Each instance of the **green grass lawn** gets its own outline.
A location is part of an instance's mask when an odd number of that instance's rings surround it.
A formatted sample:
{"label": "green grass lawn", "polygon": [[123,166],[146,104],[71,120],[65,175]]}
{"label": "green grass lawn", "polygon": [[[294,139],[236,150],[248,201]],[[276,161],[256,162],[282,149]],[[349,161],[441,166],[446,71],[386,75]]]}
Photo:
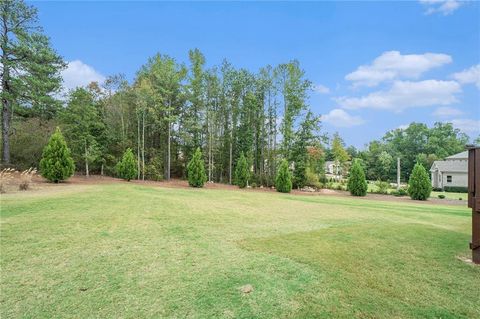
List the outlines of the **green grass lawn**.
{"label": "green grass lawn", "polygon": [[[262,192],[194,189],[171,189],[119,183],[113,184],[52,187],[47,191],[1,195],[1,318],[359,318],[480,318],[480,268],[459,259],[469,256],[470,211],[463,207],[364,200],[346,197],[318,196],[299,196]],[[247,284],[253,285],[253,292],[245,295],[239,288]]]}
{"label": "green grass lawn", "polygon": [[434,198],[438,198],[438,194],[439,196],[441,194],[444,195],[446,199],[459,200],[460,198],[463,200],[467,200],[468,198],[468,193],[449,192],[444,192],[432,191],[431,195],[430,197]]}

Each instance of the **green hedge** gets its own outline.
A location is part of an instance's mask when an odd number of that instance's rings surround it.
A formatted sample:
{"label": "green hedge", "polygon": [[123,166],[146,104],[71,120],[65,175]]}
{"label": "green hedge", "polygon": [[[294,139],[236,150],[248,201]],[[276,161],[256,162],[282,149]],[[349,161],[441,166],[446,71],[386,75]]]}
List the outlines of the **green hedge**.
{"label": "green hedge", "polygon": [[453,192],[464,193],[468,193],[468,187],[456,186],[445,186],[444,189],[445,192]]}

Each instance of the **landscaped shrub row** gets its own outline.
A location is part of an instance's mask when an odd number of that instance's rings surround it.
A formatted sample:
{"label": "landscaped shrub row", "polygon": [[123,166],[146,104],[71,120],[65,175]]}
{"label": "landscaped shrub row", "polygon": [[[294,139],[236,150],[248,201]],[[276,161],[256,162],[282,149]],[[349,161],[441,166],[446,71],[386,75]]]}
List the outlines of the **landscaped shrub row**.
{"label": "landscaped shrub row", "polygon": [[468,187],[454,186],[445,186],[444,189],[445,192],[453,192],[464,193],[468,193]]}
{"label": "landscaped shrub row", "polygon": [[[68,148],[58,127],[44,150],[42,159],[40,163],[42,175],[51,181],[58,182],[72,176],[74,168],[73,162]],[[408,190],[401,189],[390,192],[395,196],[404,196],[408,194],[412,199],[425,200],[429,198],[432,189],[429,177],[424,167],[417,163],[414,168],[410,177]],[[343,181],[336,186],[331,182],[326,183],[325,187],[341,190],[349,190],[353,196],[366,196],[368,186],[363,169],[359,162],[355,161],[350,170],[346,188]],[[187,168],[189,185],[195,187],[202,187],[207,180],[201,150],[197,149]],[[127,149],[116,167],[118,176],[127,180],[133,179],[137,174],[137,162],[131,149]],[[283,160],[278,170],[275,182],[276,189],[280,192],[290,192],[292,188],[292,175],[287,161]],[[247,160],[242,152],[237,164],[235,175],[235,183],[242,188],[247,186],[250,176]],[[386,182],[378,181],[376,185],[379,194],[387,194],[390,185]],[[461,192],[465,193],[469,190],[465,187],[448,186],[443,189],[447,192]],[[311,174],[307,174],[308,185],[323,186],[316,177]],[[155,170],[154,175],[160,176],[159,172]],[[252,181],[252,186],[256,187],[257,183]],[[438,198],[446,198],[443,194]]]}
{"label": "landscaped shrub row", "polygon": [[407,196],[408,194],[407,190],[402,188],[400,188],[400,189],[392,191],[390,194],[394,196],[400,197],[401,196]]}

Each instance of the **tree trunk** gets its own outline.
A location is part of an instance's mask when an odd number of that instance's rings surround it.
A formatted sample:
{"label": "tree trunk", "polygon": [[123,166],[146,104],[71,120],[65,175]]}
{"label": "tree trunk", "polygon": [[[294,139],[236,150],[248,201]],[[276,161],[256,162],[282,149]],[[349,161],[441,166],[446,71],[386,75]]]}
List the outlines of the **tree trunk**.
{"label": "tree trunk", "polygon": [[2,102],[2,145],[3,155],[2,159],[4,164],[10,164],[10,141],[9,137],[10,127],[10,121],[11,119],[10,114],[9,103],[7,99],[3,97]]}
{"label": "tree trunk", "polygon": [[87,143],[85,139],[85,165],[86,175],[87,179],[89,177],[89,173],[88,158],[88,154]]}
{"label": "tree trunk", "polygon": [[229,184],[232,184],[232,156],[233,146],[233,126],[230,131],[230,137],[229,154]]}
{"label": "tree trunk", "polygon": [[125,146],[125,127],[124,120],[123,109],[121,109],[120,112],[121,123],[122,129],[122,146]]}
{"label": "tree trunk", "polygon": [[401,168],[400,163],[400,157],[397,157],[397,190],[401,189],[400,188],[400,173],[401,175],[400,166]]}
{"label": "tree trunk", "polygon": [[213,133],[209,132],[209,175],[208,179],[210,183],[212,180],[211,175],[212,177],[212,163],[212,134]]}
{"label": "tree trunk", "polygon": [[[9,137],[10,129],[11,118],[10,111],[10,102],[5,95],[2,99],[2,159],[4,164],[10,164],[10,135]],[[1,47],[2,55],[2,92],[9,94],[10,92],[10,87],[9,78],[10,76],[6,53],[7,47],[9,41],[8,36],[8,29],[6,17],[6,13],[3,11],[2,21],[3,25],[2,32],[3,30]]]}
{"label": "tree trunk", "polygon": [[208,109],[207,111],[207,124],[208,144],[208,182],[211,182],[212,168],[212,128],[211,117],[211,113]]}
{"label": "tree trunk", "polygon": [[[169,116],[170,116],[170,109],[168,112],[168,118],[167,122],[168,128],[168,134],[167,153],[167,174],[166,179],[169,180],[170,180],[170,174],[171,156],[171,124]],[[171,102],[169,102],[169,109],[171,106]]]}
{"label": "tree trunk", "polygon": [[137,178],[139,181],[140,177],[140,116],[137,112]]}
{"label": "tree trunk", "polygon": [[145,109],[142,114],[142,180],[145,180]]}

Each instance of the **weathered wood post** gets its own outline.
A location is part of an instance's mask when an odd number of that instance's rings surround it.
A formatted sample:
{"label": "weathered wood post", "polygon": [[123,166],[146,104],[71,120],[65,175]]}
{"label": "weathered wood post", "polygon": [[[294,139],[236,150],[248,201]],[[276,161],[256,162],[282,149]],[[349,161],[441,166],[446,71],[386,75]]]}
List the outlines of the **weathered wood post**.
{"label": "weathered wood post", "polygon": [[472,251],[472,261],[477,264],[480,264],[480,146],[472,146],[467,146],[468,152],[468,207],[472,208],[472,240],[470,244],[470,248]]}

